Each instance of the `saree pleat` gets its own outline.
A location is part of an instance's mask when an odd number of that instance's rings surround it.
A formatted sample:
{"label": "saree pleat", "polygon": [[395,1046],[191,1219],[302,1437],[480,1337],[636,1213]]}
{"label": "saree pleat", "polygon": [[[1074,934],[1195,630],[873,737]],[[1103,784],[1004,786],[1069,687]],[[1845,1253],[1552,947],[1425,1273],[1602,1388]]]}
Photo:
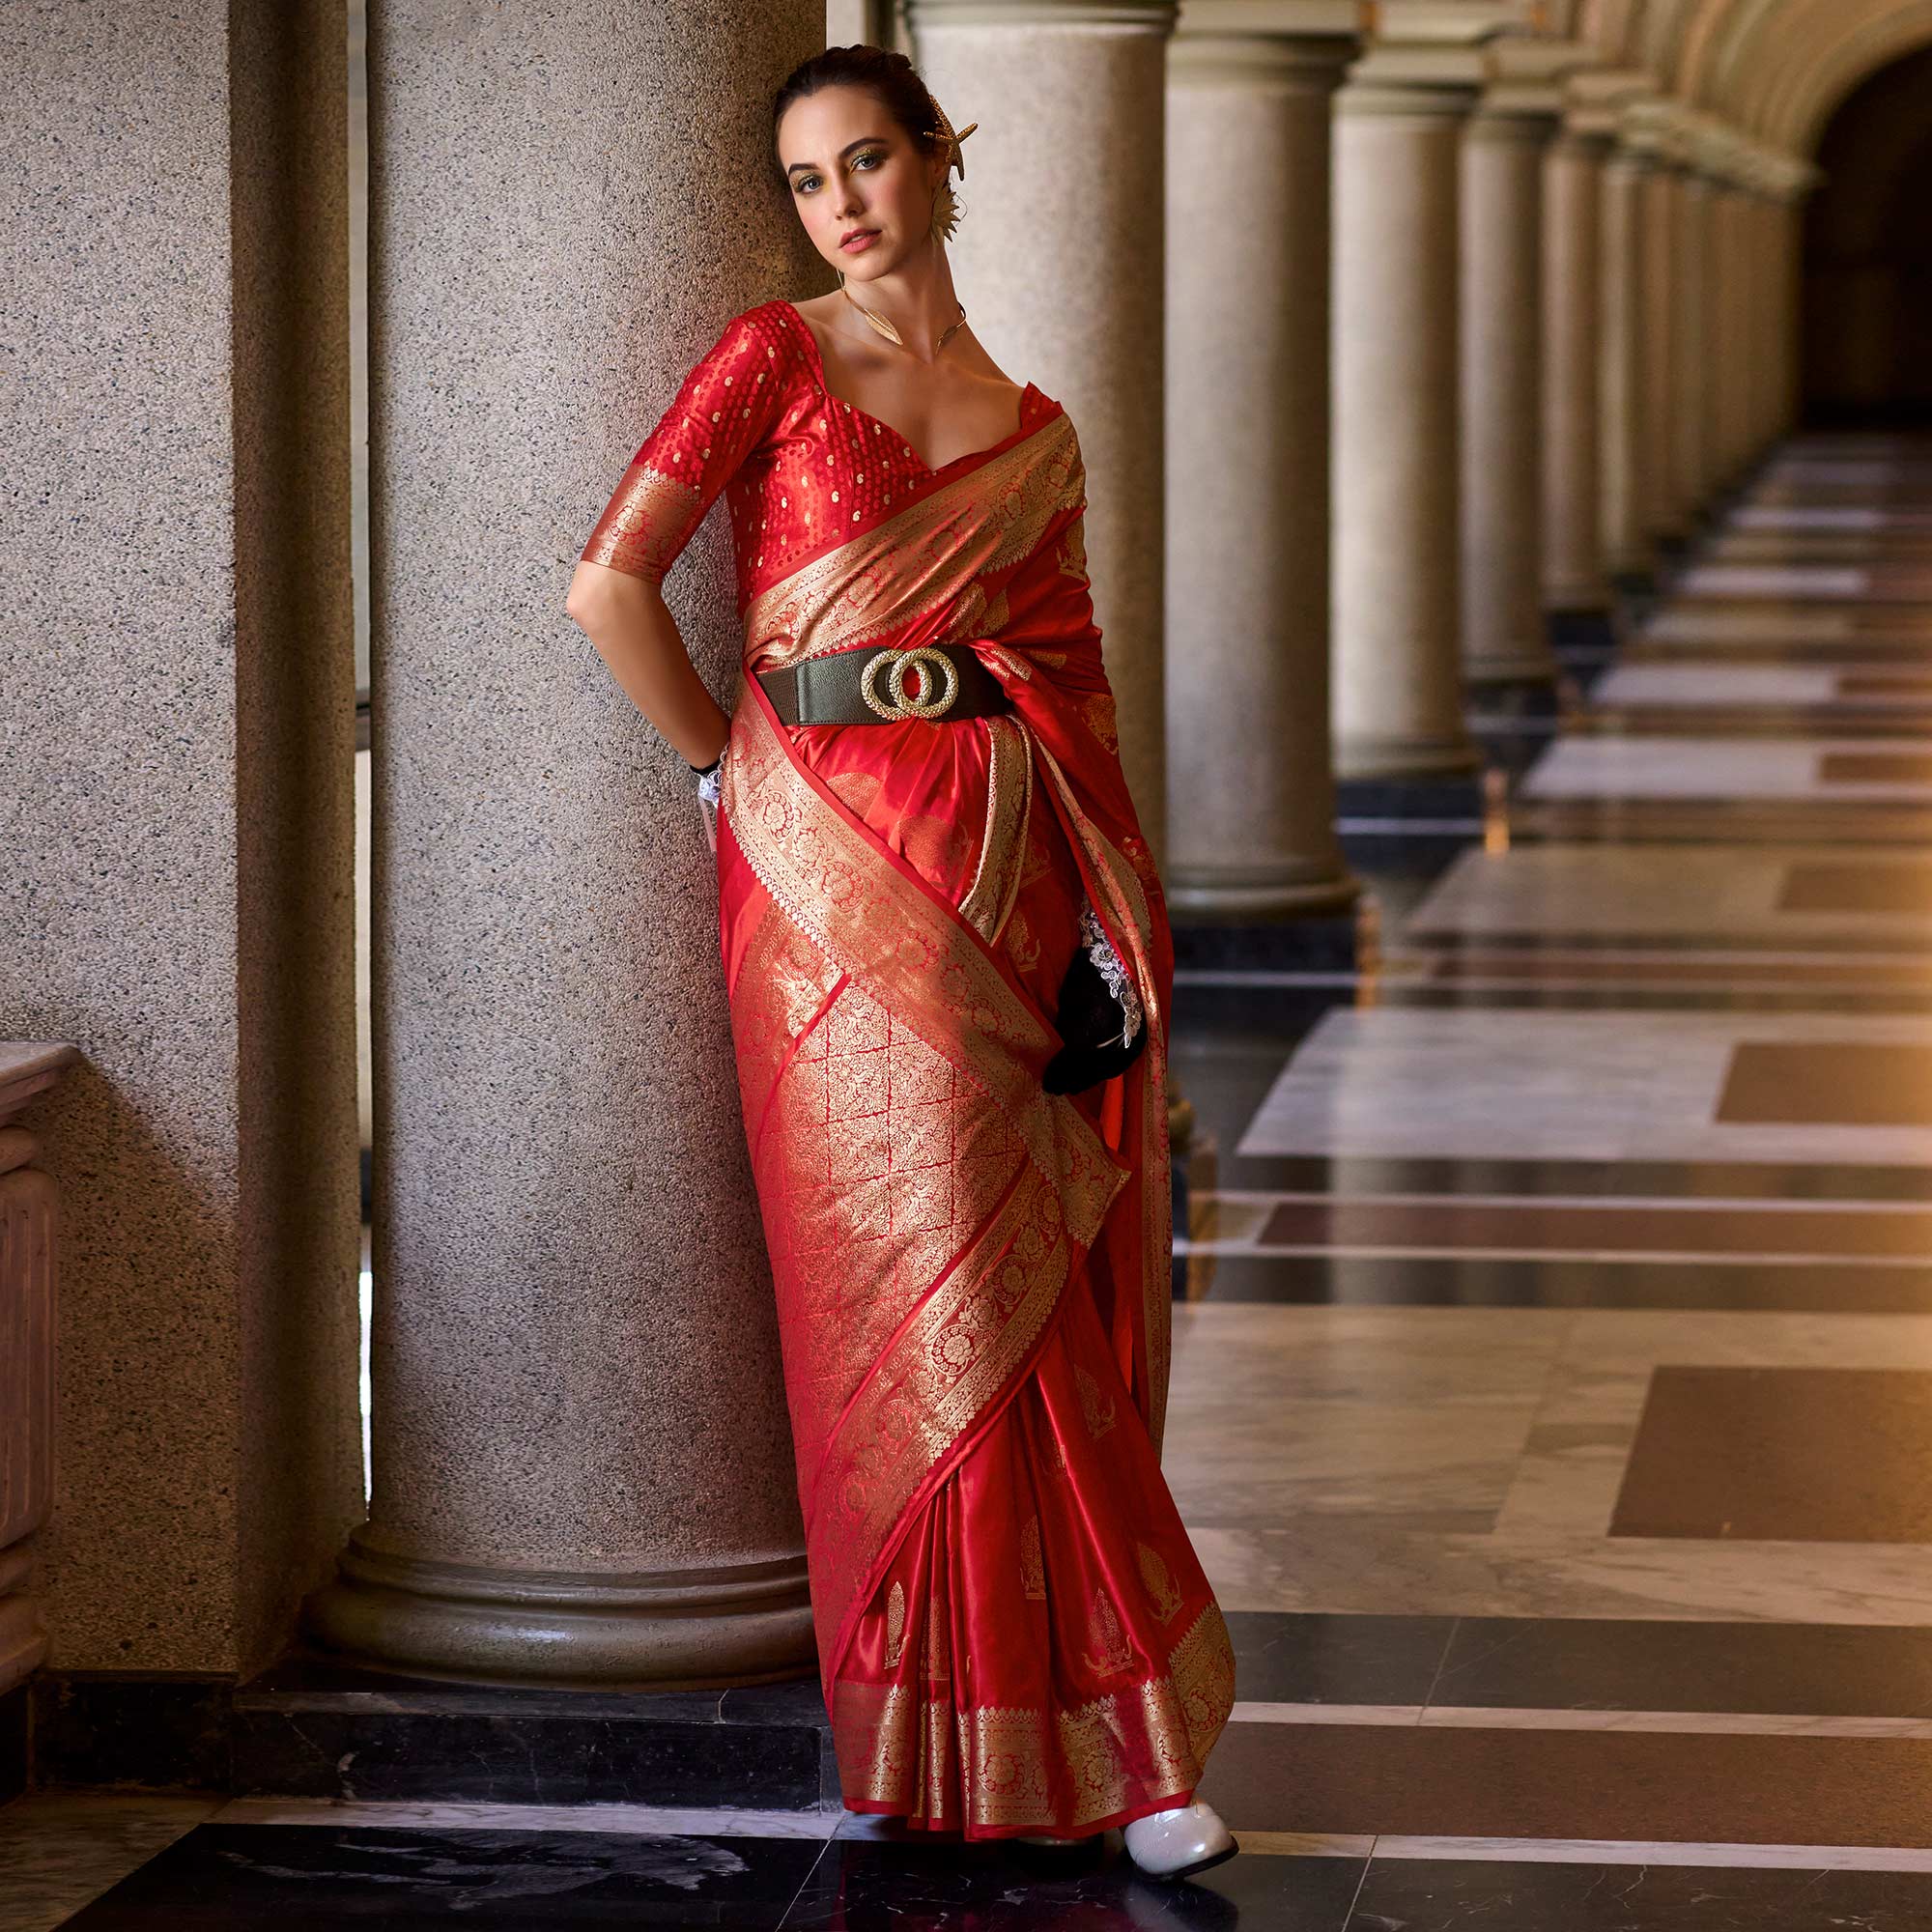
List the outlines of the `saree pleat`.
{"label": "saree pleat", "polygon": [[[718,851],[722,941],[746,1132],[773,1271],[824,1693],[847,1806],[969,1836],[1093,1831],[1189,1799],[1233,1703],[1228,1632],[1158,1468],[1168,1374],[1171,1221],[1165,1091],[1172,948],[1157,878],[1122,775],[1083,552],[1084,475],[1071,422],[1030,384],[1018,432],[978,456],[927,472],[887,428],[814,387],[796,310],[772,302],[739,320],[639,459],[586,554],[653,571],[675,550],[673,479],[712,463],[693,499],[701,514],[721,452],[745,484],[733,504],[747,648],[724,774]],[[755,673],[814,656],[932,643],[970,648],[1008,693],[1010,713],[974,720],[785,726]],[[1091,904],[1141,996],[1148,1048],[1123,1076],[1076,1097],[1044,1092],[1059,989],[1076,952],[1082,901]]]}

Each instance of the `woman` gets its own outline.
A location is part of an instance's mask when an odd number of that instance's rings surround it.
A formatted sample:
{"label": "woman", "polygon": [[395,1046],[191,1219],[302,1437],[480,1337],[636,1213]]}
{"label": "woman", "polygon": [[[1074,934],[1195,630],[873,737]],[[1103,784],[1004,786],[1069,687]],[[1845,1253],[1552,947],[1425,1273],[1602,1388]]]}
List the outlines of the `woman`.
{"label": "woman", "polygon": [[[946,258],[959,141],[903,55],[863,45],[831,49],[792,73],[773,105],[777,163],[799,216],[842,287],[810,302],[766,301],[732,319],[638,453],[584,547],[567,607],[714,799],[723,945],[744,1116],[774,1272],[823,1687],[847,1806],[928,1830],[1064,1843],[1120,1825],[1142,1869],[1174,1877],[1232,1857],[1236,1843],[1193,1789],[1234,1697],[1229,1636],[1157,1466],[1169,1357],[1170,1180],[1164,1094],[1172,952],[1159,886],[1122,779],[1083,557],[1084,475],[1073,427],[1056,401],[1003,375],[967,328]],[[656,585],[721,490],[731,507],[746,676],[728,721],[693,670]]]}

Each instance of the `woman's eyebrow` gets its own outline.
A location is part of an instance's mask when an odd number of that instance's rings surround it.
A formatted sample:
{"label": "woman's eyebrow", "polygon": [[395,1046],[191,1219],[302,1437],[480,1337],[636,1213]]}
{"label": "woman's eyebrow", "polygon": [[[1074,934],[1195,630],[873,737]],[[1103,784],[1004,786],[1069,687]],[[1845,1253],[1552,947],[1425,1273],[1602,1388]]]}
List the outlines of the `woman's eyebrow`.
{"label": "woman's eyebrow", "polygon": [[[839,151],[840,159],[856,148],[870,142],[881,141],[883,137],[875,135],[867,135],[854,140]],[[801,161],[790,164],[785,171],[788,177],[801,169],[810,169],[816,164],[807,161]]]}

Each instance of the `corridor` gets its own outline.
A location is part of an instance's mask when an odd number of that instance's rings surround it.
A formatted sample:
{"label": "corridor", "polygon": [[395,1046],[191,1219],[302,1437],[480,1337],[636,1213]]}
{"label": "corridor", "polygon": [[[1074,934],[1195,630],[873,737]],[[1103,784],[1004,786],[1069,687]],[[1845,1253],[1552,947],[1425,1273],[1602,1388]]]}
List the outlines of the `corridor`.
{"label": "corridor", "polygon": [[1200,1116],[1165,1469],[1236,1634],[1239,1702],[1202,1789],[1239,1834],[1244,1856],[1181,1887],[1135,1879],[1114,1836],[1099,1856],[918,1845],[836,1809],[657,1811],[637,1807],[35,1796],[0,1814],[0,1918],[8,1926],[121,1932],[383,1922],[821,1928],[1293,1928],[1293,1932],[1907,1931],[1932,1917],[1932,440],[1810,435],[1767,460],[1607,665],[1577,655],[1553,740],[1506,718],[1473,723],[1515,780],[1480,841],[1368,867],[1379,942],[1360,973],[1191,970],[1179,989],[1178,1080]]}

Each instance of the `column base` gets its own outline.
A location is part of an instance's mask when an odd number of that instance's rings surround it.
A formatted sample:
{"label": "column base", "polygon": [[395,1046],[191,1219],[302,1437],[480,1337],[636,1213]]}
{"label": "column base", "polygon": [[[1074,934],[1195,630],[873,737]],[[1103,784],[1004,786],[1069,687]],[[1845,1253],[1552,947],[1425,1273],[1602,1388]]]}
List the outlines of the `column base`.
{"label": "column base", "polygon": [[711,1688],[770,1682],[815,1669],[816,1655],[804,1553],[774,1560],[668,1573],[606,1575],[497,1570],[428,1562],[379,1551],[353,1535],[335,1578],[305,1605],[304,1630],[319,1646],[372,1667],[432,1678],[529,1686],[663,1690]]}
{"label": "column base", "polygon": [[1546,612],[1547,631],[1552,652],[1562,661],[1567,653],[1575,651],[1600,652],[1613,649],[1618,640],[1615,617],[1610,604],[1606,602],[1585,607],[1551,608]]}
{"label": "column base", "polygon": [[1171,866],[1165,885],[1165,895],[1174,922],[1204,924],[1255,921],[1293,920],[1336,912],[1351,906],[1361,892],[1360,883],[1341,865],[1338,854],[1331,866],[1319,868]]}
{"label": "column base", "polygon": [[298,1654],[234,1690],[231,1722],[233,1787],[236,1792],[342,1802],[443,1802],[753,1807],[806,1812],[838,1806],[839,1789],[824,1700],[816,1677],[754,1688],[644,1694],[411,1683]]}
{"label": "column base", "polygon": [[1338,812],[1341,790],[1350,785],[1387,781],[1407,781],[1456,778],[1477,772],[1481,763],[1480,752],[1461,730],[1453,737],[1426,740],[1359,738],[1337,741]]}
{"label": "column base", "polygon": [[1338,785],[1338,833],[1350,861],[1373,872],[1393,867],[1401,871],[1418,863],[1438,861],[1484,838],[1492,815],[1500,810],[1501,773],[1479,770],[1425,778],[1343,780]]}
{"label": "column base", "polygon": [[1268,972],[1354,973],[1370,946],[1364,938],[1363,921],[1351,904],[1321,914],[1268,921],[1178,921],[1173,927],[1177,972],[1208,974]]}
{"label": "column base", "polygon": [[1463,674],[1465,690],[1480,691],[1487,695],[1496,687],[1553,686],[1560,670],[1545,641],[1511,652],[1465,662]]}
{"label": "column base", "polygon": [[1617,617],[1611,607],[1552,609],[1547,612],[1547,627],[1551,650],[1565,676],[1575,681],[1583,692],[1614,659],[1621,641]]}

